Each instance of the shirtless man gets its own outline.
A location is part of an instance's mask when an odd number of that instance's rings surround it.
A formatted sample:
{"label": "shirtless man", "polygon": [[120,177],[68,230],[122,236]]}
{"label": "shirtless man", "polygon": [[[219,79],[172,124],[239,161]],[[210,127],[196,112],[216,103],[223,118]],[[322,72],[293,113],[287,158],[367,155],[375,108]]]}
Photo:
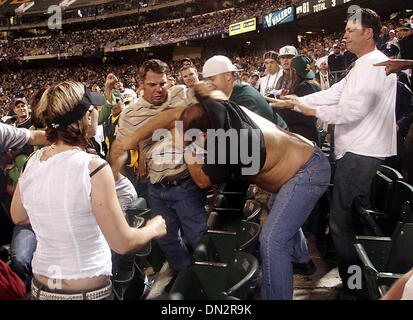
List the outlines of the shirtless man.
{"label": "shirtless man", "polygon": [[[330,178],[330,166],[326,157],[321,150],[308,140],[298,135],[286,131],[247,109],[227,100],[221,96],[219,100],[210,99],[197,85],[195,89],[202,98],[200,104],[192,107],[167,110],[154,117],[130,135],[121,138],[119,142],[125,150],[136,147],[137,143],[151,136],[156,129],[174,127],[176,120],[183,120],[184,133],[191,129],[199,129],[201,143],[206,142],[211,132],[207,129],[237,129],[247,129],[256,140],[252,142],[259,146],[259,152],[252,155],[258,156],[260,165],[257,174],[248,175],[251,181],[267,191],[274,193],[269,202],[269,214],[260,235],[260,250],[262,261],[262,299],[293,299],[293,263],[306,263],[310,258],[304,235],[301,228],[317,201],[326,191]],[[197,156],[192,144],[185,149],[185,160],[192,178],[201,189],[223,181],[232,173],[237,174],[251,164],[220,164],[194,160]],[[227,154],[231,147],[232,141],[224,148]],[[207,153],[214,152],[209,147],[207,142]],[[214,91],[209,96],[214,96]]]}

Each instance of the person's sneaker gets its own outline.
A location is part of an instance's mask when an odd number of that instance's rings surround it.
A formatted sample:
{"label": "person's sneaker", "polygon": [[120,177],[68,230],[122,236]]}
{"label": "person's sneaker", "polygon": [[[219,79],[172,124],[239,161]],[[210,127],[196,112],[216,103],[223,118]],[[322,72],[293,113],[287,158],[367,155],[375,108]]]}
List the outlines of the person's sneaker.
{"label": "person's sneaker", "polygon": [[294,274],[307,275],[311,275],[315,273],[316,269],[316,267],[311,258],[308,262],[304,263],[298,263],[292,262],[293,266],[293,272]]}

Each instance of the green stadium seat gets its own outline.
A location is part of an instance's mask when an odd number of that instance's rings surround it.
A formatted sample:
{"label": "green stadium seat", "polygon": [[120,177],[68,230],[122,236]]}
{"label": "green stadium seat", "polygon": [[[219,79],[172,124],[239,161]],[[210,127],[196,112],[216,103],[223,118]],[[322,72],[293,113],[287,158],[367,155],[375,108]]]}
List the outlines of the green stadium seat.
{"label": "green stadium seat", "polygon": [[378,299],[385,290],[386,287],[390,287],[392,283],[413,267],[413,251],[411,248],[413,241],[413,223],[408,223],[398,222],[393,233],[392,237],[356,236],[355,248],[361,263],[367,292],[370,299]]}
{"label": "green stadium seat", "polygon": [[398,180],[388,183],[388,194],[382,196],[386,198],[383,210],[369,210],[363,207],[359,201],[355,201],[354,206],[357,212],[361,215],[364,225],[366,225],[366,234],[381,236],[387,236],[391,235],[397,222],[413,222],[413,187],[404,181]]}
{"label": "green stadium seat", "polygon": [[213,208],[209,214],[207,224],[209,229],[219,229],[217,230],[228,228],[231,230],[237,229],[239,226],[241,220],[256,222],[259,220],[262,210],[262,205],[258,201],[251,199],[247,199],[241,209],[233,208]]}
{"label": "green stadium seat", "polygon": [[196,262],[180,273],[171,289],[169,296],[170,300],[235,300],[240,299],[242,300],[251,298],[257,284],[258,270],[258,262],[256,258],[248,253],[238,252],[233,257],[230,263]]}
{"label": "green stadium seat", "polygon": [[195,261],[221,262],[228,263],[236,252],[246,252],[252,254],[254,254],[257,247],[258,239],[261,228],[259,224],[246,221],[241,221],[239,230],[235,231],[208,230],[206,234],[202,237],[194,251],[193,256]]}

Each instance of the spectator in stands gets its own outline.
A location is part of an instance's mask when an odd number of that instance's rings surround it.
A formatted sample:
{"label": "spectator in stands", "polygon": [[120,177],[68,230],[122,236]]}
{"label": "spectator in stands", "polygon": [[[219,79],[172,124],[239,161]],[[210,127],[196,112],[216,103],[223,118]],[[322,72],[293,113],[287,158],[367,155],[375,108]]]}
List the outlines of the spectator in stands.
{"label": "spectator in stands", "polygon": [[29,129],[31,125],[30,116],[29,110],[27,102],[25,98],[20,98],[16,100],[14,105],[13,110],[16,115],[17,120],[15,124],[16,127]]}
{"label": "spectator in stands", "polygon": [[203,74],[205,81],[211,85],[213,89],[222,91],[227,96],[229,100],[234,102],[247,108],[261,116],[285,129],[288,128],[282,118],[275,112],[271,108],[266,100],[255,90],[248,84],[237,82],[238,70],[232,63],[228,57],[220,55],[212,57],[206,61],[203,67]]}
{"label": "spectator in stands", "polygon": [[342,77],[343,73],[344,69],[345,71],[344,57],[345,56],[341,55],[340,49],[340,45],[336,43],[333,47],[333,53],[328,56],[328,63],[330,72],[334,74],[336,81],[340,81]]}
{"label": "spectator in stands", "polygon": [[[255,154],[255,164],[240,162],[229,165],[229,159],[225,164],[197,161],[197,155],[191,147],[186,148],[185,159],[192,177],[197,184],[203,188],[226,181],[233,175],[245,175],[254,183],[266,190],[274,193],[270,202],[270,211],[260,235],[260,250],[262,261],[262,284],[261,295],[262,299],[283,299],[288,300],[293,298],[293,262],[305,264],[310,258],[305,238],[300,228],[317,201],[325,191],[330,179],[330,166],[326,157],[321,150],[308,140],[298,135],[284,131],[253,112],[230,101],[226,101],[226,96],[221,93],[210,92],[199,87],[198,93],[201,98],[200,105],[166,111],[153,118],[138,130],[123,138],[120,142],[127,149],[147,138],[158,128],[170,128],[174,126],[177,119],[183,120],[184,133],[191,129],[196,129],[202,132],[197,142],[204,146],[208,129],[244,130],[258,129],[250,140],[256,151],[248,150],[248,154]],[[220,152],[228,152],[235,141],[227,141],[223,151],[217,145],[213,150],[207,150],[208,155],[215,150],[217,160]],[[243,172],[247,168],[254,167],[253,172]],[[219,101],[207,98],[214,95]],[[238,159],[243,156],[239,150]]]}
{"label": "spectator in stands", "polygon": [[380,49],[382,45],[386,44],[389,39],[388,30],[388,28],[387,27],[383,25],[381,31],[379,38],[377,42],[377,48]]}
{"label": "spectator in stands", "polygon": [[258,72],[254,71],[249,74],[248,83],[253,87],[258,90],[258,82],[260,78],[260,76]]}
{"label": "spectator in stands", "polygon": [[290,68],[291,64],[291,60],[298,54],[296,48],[293,46],[285,46],[280,49],[279,54],[279,59],[281,64],[282,72],[282,76],[278,79],[275,90],[281,90],[282,93],[286,94],[290,92],[291,87]]}
{"label": "spectator in stands", "polygon": [[174,86],[176,82],[175,78],[173,76],[169,75],[167,78],[168,84],[168,89]]}
{"label": "spectator in stands", "polygon": [[[86,152],[87,138],[95,135],[98,115],[95,105],[95,96],[81,84],[67,81],[48,88],[41,98],[38,109],[39,116],[47,124],[46,135],[52,145],[38,151],[29,159],[13,198],[11,209],[11,216],[16,225],[31,223],[38,241],[36,250],[32,263],[34,277],[32,281],[32,299],[38,300],[57,299],[89,299],[93,300],[108,299],[112,297],[112,287],[109,278],[111,271],[111,259],[109,246],[119,253],[137,250],[154,238],[162,236],[166,233],[164,221],[159,217],[149,221],[144,228],[135,229],[128,226],[116,197],[115,185],[111,171],[106,166],[107,162]],[[76,220],[71,218],[75,211]],[[63,246],[66,248],[63,252],[59,249]]]}
{"label": "spectator in stands", "polygon": [[270,97],[274,98],[278,94],[274,91],[276,90],[276,85],[279,79],[282,75],[282,71],[279,65],[278,53],[274,51],[269,51],[264,54],[265,73],[267,74],[263,77],[261,77],[258,84],[260,93],[265,97]]}
{"label": "spectator in stands", "polygon": [[191,59],[187,57],[183,57],[185,58],[181,59],[181,68],[185,66],[192,66],[193,64]]}
{"label": "spectator in stands", "polygon": [[97,92],[100,93],[101,91],[101,90],[98,84],[96,83],[94,83],[91,88],[92,93],[93,92]]}
{"label": "spectator in stands", "polygon": [[195,66],[191,65],[184,65],[180,70],[180,75],[183,82],[188,88],[192,88],[195,84],[199,83],[198,72]]}
{"label": "spectator in stands", "polygon": [[[148,140],[141,143],[143,154],[139,155],[146,158],[146,167],[150,180],[148,196],[152,216],[161,215],[166,221],[168,232],[166,236],[158,241],[160,247],[165,255],[170,267],[176,274],[188,267],[191,262],[191,256],[188,249],[183,241],[182,231],[192,250],[196,247],[207,227],[206,222],[206,212],[204,206],[206,202],[206,192],[198,187],[190,177],[187,167],[179,160],[183,157],[182,149],[177,145],[172,144],[174,138],[170,136],[155,142]],[[142,97],[125,107],[120,116],[118,133],[110,151],[110,158],[115,179],[123,166],[126,156],[126,150],[118,143],[118,139],[140,128],[150,118],[169,109],[189,105],[195,101],[192,91],[181,85],[174,86],[170,90],[166,89],[169,67],[162,61],[155,59],[145,61],[140,70],[140,81],[144,91]],[[167,286],[167,291],[172,286]],[[173,159],[169,156],[173,154]]]}
{"label": "spectator in stands", "polygon": [[[318,83],[313,80],[315,75],[314,74],[310,67],[310,59],[304,55],[298,55],[291,59],[290,65],[288,70],[291,81],[290,89],[292,94],[301,97],[320,91]],[[316,143],[316,145],[320,146],[320,142],[317,124],[317,119],[313,116],[307,116],[288,109],[277,109],[277,111],[287,124],[290,131],[298,134]],[[276,107],[276,104],[269,103],[272,107]]]}
{"label": "spectator in stands", "polygon": [[390,43],[394,45],[398,45],[398,39],[397,39],[395,30],[390,30],[389,33],[389,41],[388,39],[387,43]]}
{"label": "spectator in stands", "polygon": [[399,43],[401,58],[404,59],[413,59],[413,26],[409,23],[411,22],[407,22],[400,26],[400,30],[402,31],[402,36],[399,40],[398,45]]}
{"label": "spectator in stands", "polygon": [[373,10],[361,8],[349,16],[344,37],[347,41],[348,48],[357,55],[358,59],[350,74],[346,76],[346,81],[341,81],[330,88],[301,98],[292,98],[288,103],[290,107],[296,106],[303,114],[315,116],[329,123],[335,124],[335,153],[337,164],[334,179],[332,206],[330,214],[330,229],[337,253],[340,276],[343,282],[343,286],[347,294],[355,294],[348,286],[349,270],[350,265],[358,265],[357,255],[353,246],[356,232],[354,228],[351,209],[353,201],[358,196],[367,207],[372,179],[383,159],[396,154],[396,126],[394,114],[394,110],[396,103],[396,75],[385,76],[384,68],[377,68],[372,65],[386,59],[385,55],[376,49],[376,45],[381,27],[380,17]]}
{"label": "spectator in stands", "polygon": [[325,90],[331,87],[335,82],[335,77],[330,73],[329,72],[328,64],[328,60],[327,56],[320,58],[316,61],[316,65],[319,71],[315,73],[315,80],[319,83],[321,90]]}

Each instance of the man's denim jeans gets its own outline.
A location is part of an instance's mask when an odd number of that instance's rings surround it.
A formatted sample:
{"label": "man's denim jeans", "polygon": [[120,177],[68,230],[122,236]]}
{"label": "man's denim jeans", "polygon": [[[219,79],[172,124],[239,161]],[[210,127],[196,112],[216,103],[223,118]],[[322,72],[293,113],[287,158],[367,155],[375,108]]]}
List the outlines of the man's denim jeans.
{"label": "man's denim jeans", "polygon": [[35,249],[36,249],[37,243],[36,237],[30,225],[16,225],[13,231],[13,234],[11,246],[11,263],[10,267],[23,281],[27,288],[31,285],[32,273],[31,263]]}
{"label": "man's denim jeans", "polygon": [[167,234],[163,237],[157,240],[170,266],[176,273],[186,269],[191,264],[191,255],[183,241],[181,235],[181,229],[184,235],[192,249],[195,249],[199,241],[207,229],[207,216],[205,208],[206,200],[206,191],[202,190],[196,185],[192,179],[188,179],[178,186],[164,186],[159,183],[149,185],[148,196],[152,217],[160,215],[165,219],[167,230]]}
{"label": "man's denim jeans", "polygon": [[342,158],[338,160],[334,178],[333,194],[331,211],[329,221],[331,233],[337,254],[337,258],[339,266],[339,273],[342,280],[344,288],[347,288],[347,280],[351,274],[348,274],[348,267],[352,265],[357,265],[359,264],[356,252],[354,246],[355,237],[358,225],[357,220],[353,219],[352,205],[355,198],[359,197],[364,206],[370,206],[369,200],[372,180],[382,160],[377,158],[358,155],[353,153],[347,152]]}
{"label": "man's denim jeans", "polygon": [[293,269],[292,262],[303,263],[309,261],[310,257],[305,237],[301,228],[318,200],[326,191],[330,181],[331,169],[327,158],[317,146],[315,152],[305,165],[297,172],[295,176],[282,186],[278,192],[271,197],[268,204],[270,209],[269,214],[260,234],[260,253],[262,261],[262,282],[261,295],[263,300],[291,300],[293,296]]}

